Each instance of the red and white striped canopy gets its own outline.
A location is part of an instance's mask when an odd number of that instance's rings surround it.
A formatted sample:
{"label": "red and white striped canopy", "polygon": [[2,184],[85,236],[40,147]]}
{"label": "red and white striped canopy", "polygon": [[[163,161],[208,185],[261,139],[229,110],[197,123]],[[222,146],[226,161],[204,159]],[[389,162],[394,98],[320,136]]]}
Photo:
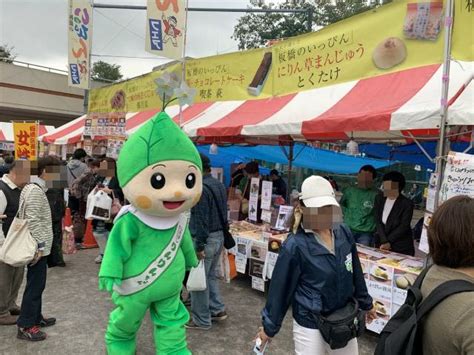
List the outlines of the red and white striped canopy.
{"label": "red and white striped canopy", "polygon": [[[14,141],[14,137],[13,124],[10,122],[0,122],[0,142],[12,142]],[[38,134],[41,136],[53,131],[55,128],[54,126],[50,126],[40,125]]]}
{"label": "red and white striped canopy", "polygon": [[[437,64],[406,70],[399,72],[268,99],[201,103],[185,107],[180,122],[185,132],[195,141],[201,143],[268,143],[289,140],[334,140],[347,139],[352,136],[360,141],[380,140],[385,141],[408,141],[411,136],[431,138],[437,137],[440,120],[441,93],[442,87],[442,65]],[[473,84],[474,62],[453,62],[451,66],[449,93],[450,112],[447,120],[450,125],[474,125],[474,93]],[[56,144],[76,143],[81,140],[86,116],[84,115],[73,121],[42,137],[45,142]],[[158,111],[153,110],[145,112],[127,114],[126,133],[131,134]],[[166,109],[172,118],[179,124],[179,108],[176,106]]]}

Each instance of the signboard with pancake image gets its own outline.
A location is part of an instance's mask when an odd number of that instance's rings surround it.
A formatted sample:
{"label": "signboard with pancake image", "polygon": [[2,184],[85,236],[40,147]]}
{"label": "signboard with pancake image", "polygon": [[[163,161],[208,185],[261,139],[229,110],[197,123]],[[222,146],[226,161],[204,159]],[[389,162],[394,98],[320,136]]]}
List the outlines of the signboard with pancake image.
{"label": "signboard with pancake image", "polygon": [[393,275],[392,269],[387,267],[375,264],[372,264],[372,266],[370,272],[370,280],[375,281],[389,285],[393,284],[392,283],[392,279]]}

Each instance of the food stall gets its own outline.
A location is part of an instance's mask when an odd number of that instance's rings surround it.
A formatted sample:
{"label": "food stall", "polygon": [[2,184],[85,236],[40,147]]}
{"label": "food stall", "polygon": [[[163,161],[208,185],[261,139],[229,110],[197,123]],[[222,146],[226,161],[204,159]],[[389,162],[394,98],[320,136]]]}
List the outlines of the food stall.
{"label": "food stall", "polygon": [[[424,266],[424,259],[381,250],[361,245],[357,245],[358,252],[368,291],[373,298],[378,318],[372,323],[367,325],[368,329],[376,333],[380,333],[388,321],[398,310],[405,301],[408,287],[412,285]],[[252,224],[244,221],[232,223],[231,230],[236,240],[236,247],[229,252],[235,254],[236,269],[238,273],[250,275],[252,279],[252,288],[264,292],[266,282],[271,278],[282,242],[286,239],[287,233],[268,230],[268,226]]]}

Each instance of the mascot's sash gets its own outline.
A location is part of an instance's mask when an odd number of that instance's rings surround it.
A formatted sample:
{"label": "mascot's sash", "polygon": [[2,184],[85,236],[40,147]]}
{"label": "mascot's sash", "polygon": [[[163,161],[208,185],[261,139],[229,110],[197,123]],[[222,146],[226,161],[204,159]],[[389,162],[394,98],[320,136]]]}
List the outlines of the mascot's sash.
{"label": "mascot's sash", "polygon": [[181,242],[182,241],[188,220],[188,214],[182,213],[179,218],[175,233],[170,241],[163,251],[148,267],[144,272],[139,275],[129,278],[123,280],[121,285],[114,285],[114,291],[121,295],[131,295],[144,289],[150,285],[162,275],[168,268],[175,258]]}

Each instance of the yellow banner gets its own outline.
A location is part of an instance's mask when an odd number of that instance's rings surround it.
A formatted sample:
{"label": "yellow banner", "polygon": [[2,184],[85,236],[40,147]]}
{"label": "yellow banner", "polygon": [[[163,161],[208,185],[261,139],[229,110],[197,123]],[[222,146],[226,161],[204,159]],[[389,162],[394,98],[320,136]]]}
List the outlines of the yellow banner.
{"label": "yellow banner", "polygon": [[37,149],[38,127],[38,123],[21,123],[13,122],[14,135],[15,155],[16,159],[24,159],[34,161],[37,159]]}
{"label": "yellow banner", "polygon": [[457,60],[468,61],[474,61],[474,0],[454,0],[455,4],[454,13],[454,18],[452,44],[452,57]]}
{"label": "yellow banner", "polygon": [[271,49],[258,49],[253,50],[190,60],[186,62],[186,80],[189,86],[197,89],[196,102],[238,100],[243,100],[270,97],[272,94],[272,87],[271,64],[272,56]]}
{"label": "yellow banner", "polygon": [[326,27],[317,32],[274,44],[274,96],[311,89],[379,75],[425,65],[443,62],[444,27],[442,2],[409,2],[405,0],[396,1],[373,11],[366,12]]}
{"label": "yellow banner", "polygon": [[[327,27],[319,31],[276,43],[273,47],[221,55],[186,61],[186,82],[198,91],[194,102],[259,99],[302,91],[431,64],[442,63],[443,57],[445,23],[443,1],[396,0],[375,10],[363,13]],[[106,112],[117,111],[134,112],[161,108],[161,100],[157,97],[155,80],[161,76],[164,71],[156,71],[123,83],[91,90],[89,100],[89,112]],[[456,59],[472,60],[473,36],[460,28],[473,28],[472,11],[465,7],[466,1],[456,1],[456,15],[454,25],[453,53]],[[181,73],[180,63],[165,69]]]}
{"label": "yellow banner", "polygon": [[92,28],[92,17],[93,13],[91,4],[89,0],[69,0],[68,51],[68,85],[74,87],[88,89],[90,77],[90,57]]}
{"label": "yellow banner", "polygon": [[[159,109],[163,106],[159,97],[156,93],[156,87],[155,79],[158,79],[165,71],[155,71],[148,74],[120,83],[90,90],[89,95],[89,99],[88,112],[104,113],[111,112],[137,112],[155,109]],[[179,73],[181,70],[181,65],[177,64],[167,68],[166,71]]]}
{"label": "yellow banner", "polygon": [[173,59],[180,59],[183,57],[185,32],[186,28],[186,0],[147,0],[147,7],[146,34],[146,44],[145,49],[149,52],[161,56]]}

